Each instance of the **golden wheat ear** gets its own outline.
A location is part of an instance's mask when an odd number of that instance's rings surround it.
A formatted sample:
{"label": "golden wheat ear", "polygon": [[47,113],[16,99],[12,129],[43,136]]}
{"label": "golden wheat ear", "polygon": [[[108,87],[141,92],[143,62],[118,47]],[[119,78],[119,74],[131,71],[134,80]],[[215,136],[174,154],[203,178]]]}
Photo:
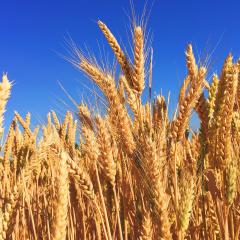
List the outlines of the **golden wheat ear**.
{"label": "golden wheat ear", "polygon": [[12,82],[9,81],[8,78],[7,74],[3,74],[2,78],[2,82],[0,84],[0,136],[2,135],[4,130],[3,127],[4,115],[3,117],[5,110],[6,112],[6,105],[8,100],[10,96],[10,91],[12,87]]}
{"label": "golden wheat ear", "polygon": [[134,90],[135,90],[140,96],[144,88],[144,56],[144,38],[142,28],[139,26],[134,29],[134,66],[133,83]]}
{"label": "golden wheat ear", "polygon": [[118,61],[125,76],[130,86],[133,87],[132,72],[133,71],[131,66],[128,60],[120,46],[118,42],[107,26],[102,22],[99,19],[98,24],[99,28],[101,29],[104,35],[113,51],[116,57],[117,61]]}
{"label": "golden wheat ear", "polygon": [[189,75],[192,80],[197,76],[198,70],[198,66],[197,66],[193,51],[192,46],[190,43],[187,47],[186,51],[185,55],[186,53],[186,64],[188,69]]}
{"label": "golden wheat ear", "polygon": [[106,176],[110,182],[112,186],[115,186],[115,180],[117,168],[115,160],[114,162],[112,147],[111,144],[111,136],[108,129],[106,120],[101,118],[100,116],[96,116],[96,123],[98,132],[98,136],[97,138],[99,145],[100,151],[100,155],[99,160],[101,163],[104,170]]}
{"label": "golden wheat ear", "polygon": [[78,116],[82,125],[86,125],[85,126],[90,128],[92,131],[94,128],[92,120],[91,114],[89,110],[88,106],[83,103],[82,102],[79,106],[78,104]]}
{"label": "golden wheat ear", "polygon": [[28,125],[16,110],[15,112],[15,116],[18,121],[22,126],[24,130],[29,137],[32,137],[32,133]]}
{"label": "golden wheat ear", "polygon": [[216,103],[216,97],[218,89],[219,79],[217,75],[215,73],[213,76],[211,85],[209,90],[207,102],[208,111],[209,119],[209,125],[211,125],[213,118],[214,111]]}
{"label": "golden wheat ear", "polygon": [[7,175],[8,173],[9,175],[10,167],[10,157],[12,149],[13,142],[15,133],[14,134],[16,124],[16,120],[14,119],[11,124],[9,129],[7,137],[4,148],[4,152],[3,163],[4,169]]}
{"label": "golden wheat ear", "polygon": [[52,230],[52,239],[55,240],[61,240],[66,238],[67,232],[67,226],[68,206],[69,184],[68,171],[66,171],[67,165],[67,154],[64,152],[62,152],[58,159],[59,161],[57,180],[56,187],[56,198],[54,202],[54,216]]}
{"label": "golden wheat ear", "polygon": [[233,64],[231,54],[226,59],[223,68],[220,80],[218,85],[218,89],[215,102],[216,102],[213,118],[214,118],[213,123],[210,130],[211,134],[209,135],[210,147],[210,160],[212,167],[220,169],[224,169],[228,162],[231,158],[231,150],[232,146],[231,139],[231,130],[233,115],[235,100],[237,94],[238,74],[238,70],[235,64]]}
{"label": "golden wheat ear", "polygon": [[190,84],[189,88],[187,93],[182,92],[180,96],[180,100],[181,100],[179,107],[179,111],[177,119],[172,123],[172,135],[176,142],[182,140],[185,131],[189,123],[190,118],[192,109],[195,108],[196,105],[202,93],[203,83],[205,79],[206,73],[207,71],[205,67],[201,67],[198,69],[197,65],[196,65],[194,56],[192,50],[192,46],[188,45],[186,53],[186,59],[188,71],[188,76],[184,82],[184,83],[183,87],[181,91],[185,91],[186,89],[186,85]]}

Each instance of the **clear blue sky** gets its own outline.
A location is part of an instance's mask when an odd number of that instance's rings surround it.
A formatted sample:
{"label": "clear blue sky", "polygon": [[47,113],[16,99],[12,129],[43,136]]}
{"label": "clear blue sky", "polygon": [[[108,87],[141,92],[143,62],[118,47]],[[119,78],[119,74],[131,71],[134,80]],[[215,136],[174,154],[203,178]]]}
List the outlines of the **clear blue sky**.
{"label": "clear blue sky", "polygon": [[[31,112],[35,122],[43,120],[47,112],[52,109],[62,112],[67,109],[59,101],[59,99],[69,102],[56,81],[60,81],[76,100],[81,100],[82,96],[89,96],[89,91],[82,84],[88,83],[83,75],[56,53],[67,54],[65,50],[65,38],[68,32],[81,49],[86,44],[98,57],[98,43],[107,53],[111,51],[96,24],[98,18],[105,22],[117,37],[121,36],[123,42],[127,42],[128,18],[131,12],[129,0],[100,0],[46,0],[36,1],[1,0],[0,27],[1,31],[0,42],[0,72],[8,72],[9,79],[14,80],[15,84],[12,90],[12,95],[7,108],[6,117],[7,125],[13,116],[13,111],[17,110],[22,114],[26,114],[27,110]],[[225,57],[231,50],[236,58],[240,55],[240,17],[239,13],[240,5],[239,0],[220,1],[212,0],[195,1],[191,0],[155,0],[148,23],[149,30],[153,38],[154,58],[153,85],[157,94],[162,89],[164,95],[171,91],[171,96],[172,107],[176,104],[178,90],[186,73],[184,51],[187,43],[192,42],[196,54],[203,57],[215,50],[211,60],[212,64],[209,70],[209,76],[215,71],[219,71]],[[145,1],[134,1],[137,14],[141,14]],[[149,0],[148,7],[152,4]]]}

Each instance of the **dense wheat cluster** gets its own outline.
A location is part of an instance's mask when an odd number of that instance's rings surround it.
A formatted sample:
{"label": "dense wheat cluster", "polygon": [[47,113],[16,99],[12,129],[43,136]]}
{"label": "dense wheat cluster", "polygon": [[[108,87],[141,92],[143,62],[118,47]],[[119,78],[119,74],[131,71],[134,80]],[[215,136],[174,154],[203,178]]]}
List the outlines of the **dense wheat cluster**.
{"label": "dense wheat cluster", "polygon": [[[120,75],[102,68],[94,61],[87,58],[76,49],[77,59],[73,63],[96,84],[105,96],[105,111],[92,110],[85,103],[80,103],[76,112],[68,111],[62,122],[54,111],[50,112],[47,117],[47,125],[30,129],[30,113],[23,118],[16,112],[5,139],[0,160],[0,240],[40,239],[57,240],[102,239],[106,240],[149,239],[213,239],[237,240],[240,236],[240,190],[239,186],[240,144],[240,62],[233,62],[233,57],[228,55],[223,65],[221,75],[213,75],[211,81],[206,81],[207,69],[202,65],[196,63],[191,44],[186,47],[186,64],[188,73],[180,90],[178,106],[174,119],[169,119],[167,103],[163,96],[159,95],[144,104],[141,96],[146,84],[151,88],[152,59],[147,62],[143,27],[135,25],[133,31],[133,60],[128,57],[106,25],[99,20],[98,24],[112,50],[121,69]],[[0,85],[0,131],[3,132],[3,116],[12,85],[5,74]],[[192,132],[189,136],[189,126],[193,110],[197,112],[200,120],[199,132]]]}

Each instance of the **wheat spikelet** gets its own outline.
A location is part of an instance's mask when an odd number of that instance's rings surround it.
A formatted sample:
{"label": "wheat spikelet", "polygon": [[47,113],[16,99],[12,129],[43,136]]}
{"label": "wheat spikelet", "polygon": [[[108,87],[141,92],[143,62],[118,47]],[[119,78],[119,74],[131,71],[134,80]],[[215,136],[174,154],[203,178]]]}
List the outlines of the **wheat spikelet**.
{"label": "wheat spikelet", "polygon": [[12,193],[10,194],[9,201],[5,206],[5,210],[2,215],[2,224],[1,228],[2,230],[0,233],[0,239],[4,240],[7,239],[8,235],[6,235],[11,233],[8,233],[9,225],[11,219],[17,203],[19,196],[19,185],[15,185]]}
{"label": "wheat spikelet", "polygon": [[13,120],[10,126],[10,127],[6,141],[4,149],[4,153],[3,162],[5,173],[8,174],[10,170],[10,156],[12,148],[14,137],[14,131],[16,123],[15,120]]}
{"label": "wheat spikelet", "polygon": [[[210,136],[210,143],[217,146],[216,153],[214,146],[210,147],[210,153],[211,159],[213,166],[221,169],[231,158],[231,126],[236,93],[237,87],[238,76],[238,72],[236,66],[230,63],[231,59],[228,57],[226,61],[225,67],[222,74],[221,80],[219,84],[219,88],[217,97],[216,101],[218,100],[214,113],[215,119],[214,125],[212,127],[212,133]],[[223,86],[224,88],[224,93],[223,90]]]}
{"label": "wheat spikelet", "polygon": [[172,129],[172,133],[174,138],[178,141],[182,139],[187,125],[188,123],[192,108],[194,107],[201,93],[203,80],[204,80],[206,72],[206,69],[202,66],[199,70],[198,75],[195,82],[191,84],[189,91],[186,96],[182,105],[179,106],[179,111],[177,119],[173,122]]}
{"label": "wheat spikelet", "polygon": [[93,125],[91,117],[91,114],[87,106],[88,105],[86,105],[82,103],[82,105],[81,103],[78,107],[78,115],[82,124],[83,124],[91,129],[95,128],[93,126]]}
{"label": "wheat spikelet", "polygon": [[143,117],[146,124],[149,128],[150,130],[152,127],[152,121],[151,110],[151,106],[149,102],[147,102],[144,107],[143,112]]}
{"label": "wheat spikelet", "polygon": [[66,114],[63,122],[60,129],[60,137],[62,141],[64,141],[66,137],[67,131],[68,126],[70,118],[70,113],[68,110]]}
{"label": "wheat spikelet", "polygon": [[[240,74],[238,74],[238,82],[237,91],[236,102],[236,106],[239,111],[240,107]],[[237,63],[236,64],[237,69],[238,67],[238,72],[240,72],[240,60],[239,58]]]}
{"label": "wheat spikelet", "polygon": [[[198,70],[192,50],[192,46],[188,45],[186,52],[186,60],[189,73],[188,77],[185,80],[179,96],[180,103],[179,106],[179,111],[177,119],[173,122],[172,128],[172,132],[173,138],[177,141],[181,140],[183,136],[184,132],[184,130],[187,126],[191,112],[191,109],[195,107],[195,105],[201,94],[202,86],[205,79],[206,72],[206,68],[202,67]],[[185,97],[185,92],[189,83],[190,83],[190,87]]]}
{"label": "wheat spikelet", "polygon": [[207,212],[206,210],[207,216],[207,221],[208,227],[214,236],[217,235],[219,235],[220,229],[219,230],[219,225],[215,210],[216,206],[215,207],[211,196],[209,192],[206,194],[207,200]]}
{"label": "wheat spikelet", "polygon": [[70,151],[74,151],[75,146],[76,132],[77,124],[77,120],[74,121],[72,114],[70,114],[68,128],[67,137],[67,141],[69,145],[69,148],[72,150]]}
{"label": "wheat spikelet", "polygon": [[88,60],[83,58],[79,64],[80,69],[88,75],[101,89],[106,96],[107,96],[108,93],[107,92],[108,90],[104,83],[105,83],[106,74],[97,66],[93,64],[91,64]]}
{"label": "wheat spikelet", "polygon": [[49,133],[51,131],[52,121],[51,117],[51,113],[49,112],[47,115],[47,129]]}
{"label": "wheat spikelet", "polygon": [[36,139],[38,135],[40,127],[41,126],[36,126],[33,131],[33,139]]}
{"label": "wheat spikelet", "polygon": [[124,105],[126,102],[126,97],[124,85],[123,80],[124,76],[122,75],[119,76],[118,87],[118,94],[120,98],[122,104]]}
{"label": "wheat spikelet", "polygon": [[167,108],[165,100],[166,99],[162,96],[157,96],[154,103],[153,108],[153,124],[156,130],[162,130],[167,127],[166,126],[168,121],[167,114]]}
{"label": "wheat spikelet", "polygon": [[226,170],[226,195],[227,201],[229,205],[233,204],[234,201],[236,197],[237,191],[237,185],[236,187],[237,181],[237,170],[236,161],[233,157],[228,164]]}
{"label": "wheat spikelet", "polygon": [[66,231],[67,225],[68,205],[68,191],[69,193],[68,173],[66,170],[66,164],[67,154],[63,152],[62,151],[59,161],[59,171],[57,177],[57,185],[56,194],[57,194],[55,202],[54,213],[53,223],[52,230],[52,239],[57,240],[65,240],[67,235]]}
{"label": "wheat spikelet", "polygon": [[182,105],[185,98],[187,91],[188,86],[189,88],[190,81],[191,79],[189,75],[184,79],[184,80],[181,88],[179,94],[178,105],[180,106]]}
{"label": "wheat spikelet", "polygon": [[179,212],[178,210],[179,216],[179,220],[180,228],[184,237],[185,234],[185,231],[188,229],[191,213],[193,206],[192,206],[194,198],[194,179],[191,177],[193,176],[184,176],[182,181],[180,184],[180,195]]}
{"label": "wheat spikelet", "polygon": [[195,109],[198,114],[199,118],[201,122],[201,130],[200,130],[203,134],[204,135],[204,139],[206,139],[207,135],[207,133],[209,126],[209,119],[208,106],[206,100],[204,96],[204,94],[201,94],[200,98],[199,98],[197,103],[195,107]]}
{"label": "wheat spikelet", "polygon": [[134,30],[134,44],[135,42],[134,49],[134,72],[132,80],[134,90],[140,95],[142,92],[144,88],[144,39],[142,29],[140,26],[136,26]]}
{"label": "wheat spikelet", "polygon": [[147,135],[144,141],[144,150],[142,163],[146,172],[147,176],[142,176],[146,178],[148,191],[150,189],[150,197],[154,202],[155,207],[153,211],[156,218],[154,223],[159,225],[159,234],[161,238],[166,239],[171,239],[170,228],[168,217],[167,209],[168,205],[168,197],[166,193],[165,194],[165,189],[164,182],[161,176],[161,164],[163,164],[159,160],[156,150],[156,143],[149,138]]}
{"label": "wheat spikelet", "polygon": [[30,127],[31,117],[31,115],[29,111],[26,115],[25,120],[25,121],[28,126],[29,127]]}
{"label": "wheat spikelet", "polygon": [[99,145],[96,139],[96,138],[95,134],[93,130],[84,125],[82,127],[82,134],[84,138],[85,141],[83,145],[82,143],[82,152],[84,155],[84,167],[89,170],[88,171],[91,175],[93,174],[94,176],[95,168],[95,164],[97,161],[100,153],[99,152]]}
{"label": "wheat spikelet", "polygon": [[221,103],[222,105],[224,95],[225,87],[227,83],[226,78],[227,80],[227,76],[229,73],[230,69],[231,69],[233,64],[232,62],[232,58],[233,58],[231,54],[229,54],[225,60],[221,75],[220,80],[218,84],[218,88],[215,103],[215,107],[213,116],[216,120],[214,121],[217,121],[216,116],[217,116],[219,111],[221,108]]}
{"label": "wheat spikelet", "polygon": [[31,130],[30,130],[28,125],[19,114],[18,112],[15,112],[15,116],[16,118],[22,126],[24,130],[28,136],[28,137],[32,137],[32,133]]}
{"label": "wheat spikelet", "polygon": [[209,95],[207,101],[208,106],[209,118],[210,124],[211,124],[213,116],[216,103],[215,100],[216,102],[216,97],[217,93],[219,80],[217,75],[215,74],[214,73],[212,83],[209,91]]}
{"label": "wheat spikelet", "polygon": [[3,114],[4,114],[7,101],[8,100],[10,96],[10,92],[12,85],[12,84],[8,79],[7,75],[5,74],[3,74],[2,78],[2,82],[0,84],[0,135],[4,134],[3,133],[3,123],[4,119]]}
{"label": "wheat spikelet", "polygon": [[137,104],[137,97],[135,93],[133,91],[129,86],[128,82],[126,80],[125,76],[121,75],[120,78],[123,83],[125,89],[127,94],[127,101],[130,107],[133,112],[136,119],[140,118],[139,117],[139,108]]}
{"label": "wheat spikelet", "polygon": [[79,185],[81,189],[90,199],[94,199],[95,197],[95,195],[92,183],[89,176],[76,164],[74,160],[72,160],[68,155],[67,160],[67,164],[69,165],[70,169],[70,173],[74,178],[77,184],[79,184]]}
{"label": "wheat spikelet", "polygon": [[152,238],[152,221],[150,211],[147,211],[145,204],[144,206],[144,201],[142,198],[142,218],[140,231],[139,238],[141,240],[151,240]]}
{"label": "wheat spikelet", "polygon": [[106,38],[113,51],[115,55],[128,82],[131,88],[133,86],[132,79],[132,69],[126,57],[116,39],[108,28],[103,22],[99,21],[98,20],[98,25],[102,31]]}
{"label": "wheat spikelet", "polygon": [[83,59],[80,64],[81,69],[89,75],[96,83],[107,97],[110,105],[109,107],[110,109],[110,114],[116,119],[116,123],[117,123],[121,126],[116,129],[118,129],[120,133],[122,138],[125,140],[124,143],[125,147],[129,154],[132,154],[135,148],[135,144],[132,133],[131,128],[130,130],[131,124],[127,112],[123,105],[122,105],[116,88],[115,83],[111,75],[103,73],[102,71],[95,66],[89,63],[85,60]]}
{"label": "wheat spikelet", "polygon": [[103,168],[104,172],[112,185],[113,186],[115,186],[116,168],[116,164],[113,157],[110,134],[109,133],[106,124],[106,122],[98,116],[97,115],[96,120],[98,131],[98,138],[100,154],[100,161]]}
{"label": "wheat spikelet", "polygon": [[192,48],[192,46],[190,43],[187,47],[186,54],[186,60],[187,66],[191,80],[192,81],[193,81],[195,77],[196,78],[198,72],[198,68],[196,64],[195,59]]}
{"label": "wheat spikelet", "polygon": [[59,120],[55,112],[55,111],[52,110],[51,112],[52,114],[54,123],[57,130],[59,131],[61,127]]}

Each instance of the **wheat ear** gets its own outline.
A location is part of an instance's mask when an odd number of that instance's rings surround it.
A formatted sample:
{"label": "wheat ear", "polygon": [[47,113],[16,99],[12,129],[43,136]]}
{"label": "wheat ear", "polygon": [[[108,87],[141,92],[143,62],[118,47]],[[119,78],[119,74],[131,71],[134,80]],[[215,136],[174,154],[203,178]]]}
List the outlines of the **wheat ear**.
{"label": "wheat ear", "polygon": [[13,189],[13,191],[10,195],[9,201],[5,206],[5,210],[2,215],[2,226],[0,229],[2,229],[2,231],[0,233],[0,239],[3,240],[7,239],[8,235],[7,234],[9,230],[9,224],[10,222],[14,211],[18,200],[19,198],[19,185],[15,185]]}
{"label": "wheat ear", "polygon": [[107,40],[115,55],[120,65],[122,70],[125,75],[128,82],[131,87],[133,87],[132,78],[132,69],[126,57],[119,44],[114,36],[108,28],[103,22],[99,21],[98,20],[98,25],[100,29],[101,29]]}
{"label": "wheat ear", "polygon": [[84,194],[88,197],[93,200],[95,197],[95,195],[92,183],[87,173],[85,173],[83,169],[77,165],[77,164],[74,160],[69,157],[71,156],[67,156],[67,164],[69,165],[70,169],[69,171],[70,173],[73,177],[77,184],[79,184],[80,187]]}
{"label": "wheat ear", "polygon": [[183,179],[180,184],[180,192],[181,196],[180,197],[178,213],[179,225],[182,237],[184,240],[184,237],[185,233],[188,228],[191,214],[193,206],[194,194],[194,179],[190,176],[186,175],[188,176],[184,176]]}
{"label": "wheat ear", "polygon": [[0,84],[0,137],[3,133],[3,125],[4,117],[3,117],[5,110],[7,102],[10,96],[10,91],[12,86],[12,82],[9,81],[7,75],[5,74],[3,74],[2,78],[2,82]]}
{"label": "wheat ear", "polygon": [[172,133],[173,137],[176,141],[180,141],[183,137],[190,117],[192,108],[194,108],[201,94],[203,81],[205,77],[206,73],[206,69],[202,66],[199,71],[195,81],[191,83],[190,89],[189,90],[183,102],[179,107],[179,111],[177,119],[173,122],[172,127]]}
{"label": "wheat ear", "polygon": [[193,79],[196,78],[198,72],[198,68],[196,64],[195,58],[193,53],[192,46],[190,43],[187,47],[186,54],[185,52],[186,56],[186,62],[189,73],[191,80],[195,80]]}
{"label": "wheat ear", "polygon": [[213,125],[211,129],[211,135],[209,135],[210,147],[210,158],[212,166],[216,167],[219,169],[223,169],[231,158],[231,149],[232,145],[231,140],[231,126],[234,106],[236,93],[237,89],[238,75],[238,70],[232,62],[232,57],[228,57],[225,63],[222,74],[221,79],[219,83],[218,92],[216,99],[216,103],[214,114],[214,121]]}
{"label": "wheat ear", "polygon": [[10,170],[10,156],[12,148],[14,137],[14,132],[16,124],[15,118],[11,123],[10,127],[6,141],[4,149],[4,154],[3,161],[5,173],[7,173],[8,174]]}
{"label": "wheat ear", "polygon": [[144,38],[142,30],[143,29],[139,26],[134,29],[134,72],[132,80],[133,80],[133,87],[140,96],[144,88]]}
{"label": "wheat ear", "polygon": [[56,182],[57,182],[56,194],[56,198],[54,206],[54,210],[52,239],[55,240],[65,240],[67,235],[67,226],[68,204],[68,197],[69,187],[68,172],[66,169],[67,165],[66,160],[67,162],[67,154],[64,152],[62,152],[59,161],[59,170],[57,176]]}
{"label": "wheat ear", "polygon": [[19,113],[15,111],[15,116],[16,118],[22,126],[24,130],[29,137],[32,137],[32,133],[28,125],[24,120],[19,114]]}
{"label": "wheat ear", "polygon": [[217,75],[215,73],[213,76],[212,83],[209,90],[209,95],[207,101],[208,111],[210,124],[210,126],[213,118],[213,116],[215,107],[216,103],[215,104],[217,92],[218,90],[218,86],[219,80]]}
{"label": "wheat ear", "polygon": [[94,128],[92,121],[91,114],[88,107],[86,107],[88,106],[82,103],[78,107],[78,115],[80,120],[83,125],[87,125],[85,126],[88,127],[93,130]]}
{"label": "wheat ear", "polygon": [[156,142],[152,140],[149,136],[146,136],[144,140],[144,150],[142,158],[142,163],[146,173],[143,177],[145,178],[147,184],[146,187],[150,194],[151,201],[153,201],[154,207],[153,211],[155,218],[155,224],[160,224],[158,229],[160,237],[164,239],[171,239],[170,227],[168,215],[167,211],[168,203],[168,197],[166,193],[164,181],[163,181],[160,168],[162,163],[160,161],[157,150],[156,146]]}
{"label": "wheat ear", "polygon": [[57,130],[58,132],[60,130],[61,126],[60,122],[57,116],[55,111],[51,110],[53,111],[51,111],[54,123]]}
{"label": "wheat ear", "polygon": [[107,128],[105,121],[99,116],[96,117],[96,121],[98,132],[98,139],[100,154],[101,152],[99,159],[106,175],[113,187],[115,187],[116,168],[116,164],[114,160],[113,155],[111,144],[111,140],[110,135]]}
{"label": "wheat ear", "polygon": [[119,124],[120,126],[116,126],[119,131],[121,136],[124,140],[124,145],[126,149],[129,154],[132,154],[135,148],[135,144],[133,136],[131,129],[131,122],[129,118],[128,114],[125,108],[122,104],[113,78],[110,74],[106,73],[105,73],[100,69],[87,61],[86,59],[82,59],[79,66],[89,77],[93,79],[95,83],[99,86],[108,99],[109,103],[109,107],[110,113],[115,120],[114,119],[115,124]]}

